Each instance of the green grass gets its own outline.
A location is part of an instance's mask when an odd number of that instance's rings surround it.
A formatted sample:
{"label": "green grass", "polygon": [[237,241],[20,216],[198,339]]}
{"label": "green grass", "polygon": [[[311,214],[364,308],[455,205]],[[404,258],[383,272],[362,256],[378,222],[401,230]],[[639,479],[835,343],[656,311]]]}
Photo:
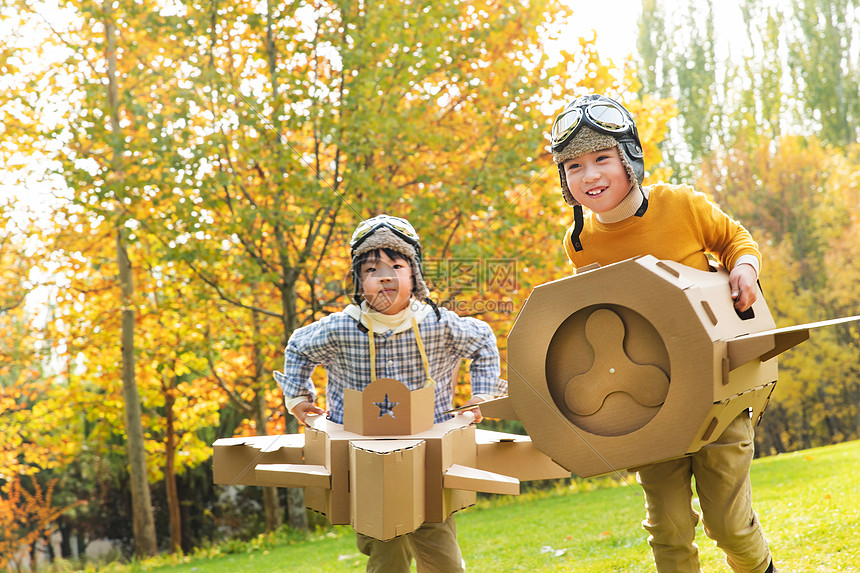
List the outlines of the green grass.
{"label": "green grass", "polygon": [[[515,497],[499,497],[479,501],[479,505],[457,514],[459,541],[470,572],[552,571],[650,573],[653,567],[644,529],[640,526],[644,513],[641,489],[634,483],[609,487],[606,480],[592,480],[577,491],[566,488]],[[860,442],[854,442],[755,460],[752,472],[754,504],[768,537],[778,568],[785,573],[860,571]],[[341,527],[275,546],[263,539],[239,553],[219,554],[224,548],[210,550],[209,555],[139,563],[123,570],[190,573],[265,573],[295,569],[307,573],[332,573],[364,570],[366,558],[358,553],[351,528]],[[697,538],[704,570],[710,573],[731,573],[721,553],[703,533],[700,524]],[[552,547],[561,554],[540,552],[544,546]]]}

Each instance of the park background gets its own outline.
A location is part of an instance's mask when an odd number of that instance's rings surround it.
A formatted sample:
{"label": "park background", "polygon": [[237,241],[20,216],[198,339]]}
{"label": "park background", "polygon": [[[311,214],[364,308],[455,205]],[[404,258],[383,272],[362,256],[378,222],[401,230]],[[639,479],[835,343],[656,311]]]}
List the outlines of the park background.
{"label": "park background", "polygon": [[[0,4],[0,176],[0,561],[57,529],[64,557],[80,551],[88,539],[114,538],[125,556],[192,550],[205,543],[289,527],[299,531],[322,524],[304,511],[300,491],[253,487],[229,492],[211,482],[211,444],[217,437],[298,431],[270,374],[282,366],[284,344],[294,330],[344,306],[351,292],[347,240],[357,221],[382,211],[410,218],[421,235],[432,294],[438,302],[491,323],[505,358],[505,336],[532,286],[570,274],[559,242],[573,215],[561,198],[546,138],[554,115],[574,96],[597,91],[620,99],[635,116],[645,148],[646,181],[692,183],[750,229],[764,253],[762,286],[779,327],[857,313],[860,308],[860,26],[857,0],[740,0],[727,4],[701,0],[583,3],[496,1],[423,2],[181,2],[174,0],[45,3],[3,0]],[[816,332],[813,340],[780,357],[780,382],[757,434],[758,454],[765,456],[860,438],[860,355],[858,327],[841,326]],[[583,29],[580,12],[593,18],[594,30]],[[460,397],[468,396],[466,367]]]}

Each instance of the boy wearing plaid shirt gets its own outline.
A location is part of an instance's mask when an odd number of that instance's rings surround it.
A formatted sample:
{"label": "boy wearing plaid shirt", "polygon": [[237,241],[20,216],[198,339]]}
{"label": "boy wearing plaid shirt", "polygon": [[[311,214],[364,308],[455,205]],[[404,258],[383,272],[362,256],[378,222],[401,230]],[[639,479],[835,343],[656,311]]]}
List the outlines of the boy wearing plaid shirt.
{"label": "boy wearing plaid shirt", "polygon": [[[421,271],[421,250],[419,238],[411,224],[404,219],[380,214],[359,224],[350,241],[354,287],[354,304],[294,332],[285,350],[285,371],[273,374],[285,395],[289,411],[303,424],[308,415],[326,415],[335,423],[343,424],[343,391],[347,388],[362,390],[371,380],[371,352],[374,359],[377,377],[397,379],[413,391],[431,383],[435,385],[434,424],[444,421],[453,403],[455,378],[461,359],[471,360],[470,375],[473,395],[467,405],[507,393],[506,382],[500,379],[500,360],[495,337],[488,324],[473,318],[466,318],[432,304]],[[419,572],[463,572],[466,568],[457,542],[454,515],[443,523],[426,523],[413,533],[386,542],[358,534],[357,547],[368,557],[367,572],[408,573],[412,559],[416,560]],[[326,393],[328,412],[314,405],[315,393],[310,374],[317,365],[323,365],[327,373]],[[476,423],[482,419],[480,409],[474,409]],[[374,346],[370,346],[370,330],[374,335]]]}

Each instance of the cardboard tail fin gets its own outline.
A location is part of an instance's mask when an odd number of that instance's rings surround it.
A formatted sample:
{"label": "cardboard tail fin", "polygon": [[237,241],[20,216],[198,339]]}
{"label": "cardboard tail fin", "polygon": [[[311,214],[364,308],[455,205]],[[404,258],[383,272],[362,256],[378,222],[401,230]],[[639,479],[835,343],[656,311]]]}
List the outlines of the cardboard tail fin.
{"label": "cardboard tail fin", "polygon": [[729,364],[729,370],[733,370],[756,358],[765,361],[778,355],[809,339],[809,331],[817,328],[852,322],[860,321],[860,315],[847,317],[770,330],[741,336],[727,341]]}
{"label": "cardboard tail fin", "polygon": [[260,485],[266,485],[278,487],[318,487],[331,490],[331,473],[325,466],[319,465],[285,464],[258,464],[255,468],[255,476]]}
{"label": "cardboard tail fin", "polygon": [[520,495],[520,481],[516,478],[453,463],[445,472],[443,484],[446,489],[460,489],[479,492],[513,495]]}

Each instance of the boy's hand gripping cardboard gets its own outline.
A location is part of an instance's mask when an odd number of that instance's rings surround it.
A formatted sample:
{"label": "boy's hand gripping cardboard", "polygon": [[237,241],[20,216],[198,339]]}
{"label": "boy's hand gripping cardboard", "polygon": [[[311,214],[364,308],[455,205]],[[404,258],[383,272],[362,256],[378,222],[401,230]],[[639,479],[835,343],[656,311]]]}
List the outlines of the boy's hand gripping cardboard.
{"label": "boy's hand gripping cardboard", "polygon": [[736,416],[750,408],[755,421],[762,416],[777,379],[777,355],[807,339],[811,328],[858,320],[859,316],[777,330],[762,293],[749,311],[740,316],[733,307],[726,272],[699,271],[674,262],[644,256],[600,268],[581,270],[577,275],[536,287],[521,310],[508,337],[509,397],[480,404],[486,417],[519,418],[536,447],[562,466],[583,478],[641,466],[689,455],[718,437]]}
{"label": "boy's hand gripping cardboard", "polygon": [[358,533],[384,540],[413,532],[425,522],[444,522],[453,512],[475,504],[477,491],[518,495],[520,480],[548,479],[569,477],[569,473],[535,448],[529,438],[475,429],[472,415],[461,415],[439,424],[432,424],[433,387],[411,392],[397,380],[379,379],[367,386],[363,392],[346,391],[344,404],[345,424],[341,426],[321,417],[311,420],[304,434],[221,439],[214,443],[214,479],[215,483],[306,488],[305,499],[309,508],[326,515],[333,524],[351,524]]}

